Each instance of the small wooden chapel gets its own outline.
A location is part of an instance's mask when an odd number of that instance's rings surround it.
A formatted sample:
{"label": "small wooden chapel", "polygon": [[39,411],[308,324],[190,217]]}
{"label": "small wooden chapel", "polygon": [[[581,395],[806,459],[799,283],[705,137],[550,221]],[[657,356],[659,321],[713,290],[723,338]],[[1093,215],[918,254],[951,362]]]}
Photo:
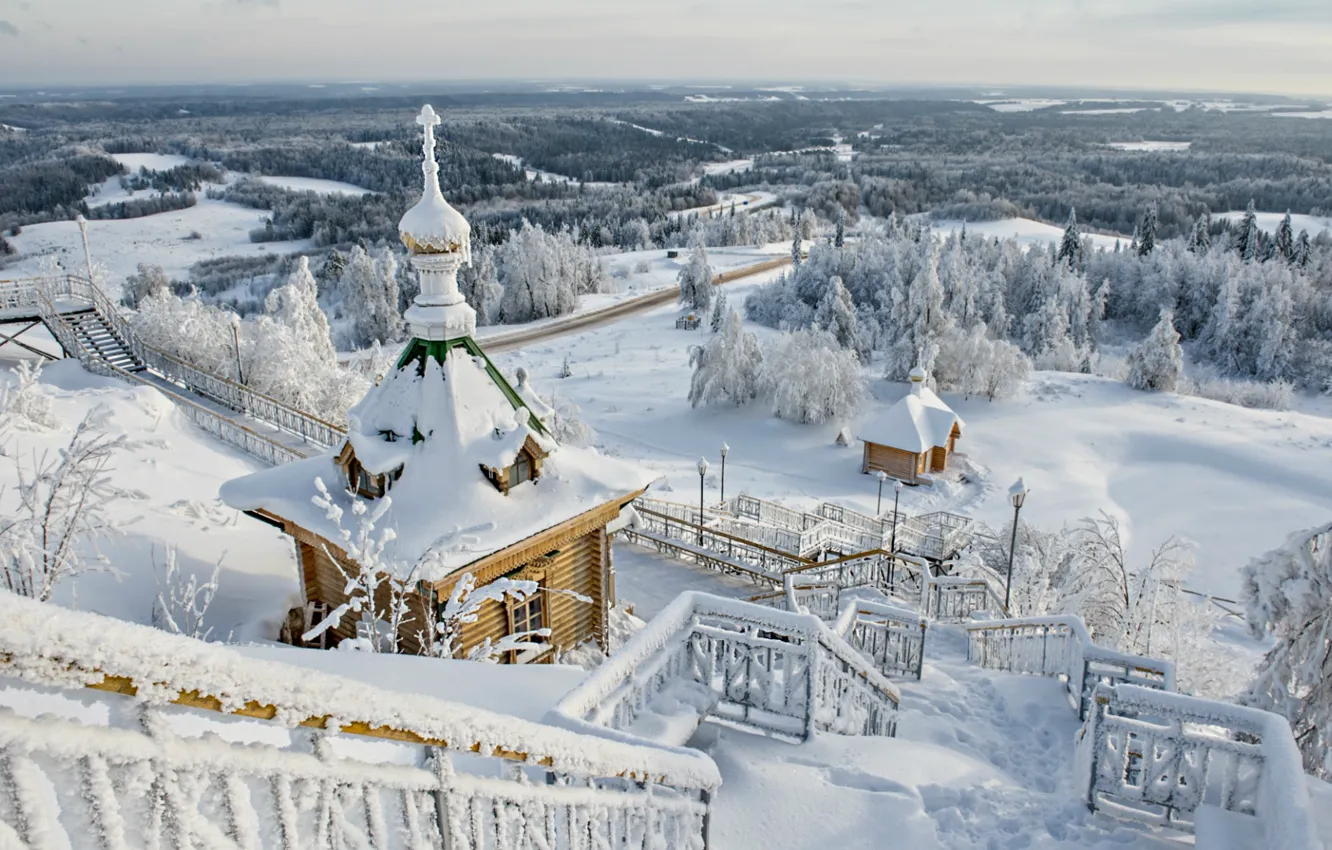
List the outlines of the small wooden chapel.
{"label": "small wooden chapel", "polygon": [[[492,363],[474,337],[476,313],[460,293],[456,273],[470,258],[470,224],[442,197],[433,134],[440,120],[428,104],[417,119],[424,129],[424,196],[401,220],[400,233],[420,282],[420,291],[405,316],[412,336],[393,369],[349,411],[347,440],[337,450],[228,481],[220,492],[225,503],[279,528],[294,539],[306,612],[332,610],[347,601],[346,568],[355,566],[338,543],[342,529],[330,510],[312,503],[321,482],[344,520],[352,518],[354,503],[390,502],[378,524],[397,535],[385,547],[386,558],[417,581],[418,605],[441,606],[459,580],[470,573],[479,587],[501,578],[537,581],[541,592],[518,601],[490,601],[462,631],[461,654],[486,641],[543,628],[550,628],[549,651],[507,656],[507,661],[540,661],[590,640],[606,648],[608,606],[614,589],[607,528],[655,476],[630,463],[586,449],[558,445],[542,418],[551,411],[523,380],[516,390]],[[356,636],[357,618],[348,616],[327,633],[332,643]],[[400,637],[407,648],[416,647],[416,626]]]}
{"label": "small wooden chapel", "polygon": [[928,375],[924,369],[917,367],[909,372],[910,388],[909,393],[861,429],[859,437],[864,443],[862,473],[881,471],[908,484],[929,483],[931,474],[946,470],[964,426],[963,420],[927,386]]}

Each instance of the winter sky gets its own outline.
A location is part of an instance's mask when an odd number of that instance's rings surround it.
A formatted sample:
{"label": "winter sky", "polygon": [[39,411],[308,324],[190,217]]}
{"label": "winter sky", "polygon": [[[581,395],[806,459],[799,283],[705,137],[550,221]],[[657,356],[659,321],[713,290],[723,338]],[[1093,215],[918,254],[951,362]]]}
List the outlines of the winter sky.
{"label": "winter sky", "polygon": [[327,82],[650,78],[680,80],[854,81],[867,83],[1050,84],[1332,95],[1332,0],[733,0],[344,0],[0,0],[0,86],[284,81]]}

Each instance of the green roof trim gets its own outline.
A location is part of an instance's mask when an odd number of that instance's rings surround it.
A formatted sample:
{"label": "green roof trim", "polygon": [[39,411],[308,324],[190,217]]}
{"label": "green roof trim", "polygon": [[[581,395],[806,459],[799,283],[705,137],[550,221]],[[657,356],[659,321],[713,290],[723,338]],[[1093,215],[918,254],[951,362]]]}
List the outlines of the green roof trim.
{"label": "green roof trim", "polygon": [[[418,375],[424,375],[426,359],[433,359],[442,366],[449,351],[459,347],[471,356],[480,358],[484,361],[486,372],[515,410],[528,407],[476,341],[469,336],[441,341],[413,338],[405,348],[396,366],[400,370],[414,364]],[[530,425],[535,431],[550,437],[549,431],[529,409]]]}

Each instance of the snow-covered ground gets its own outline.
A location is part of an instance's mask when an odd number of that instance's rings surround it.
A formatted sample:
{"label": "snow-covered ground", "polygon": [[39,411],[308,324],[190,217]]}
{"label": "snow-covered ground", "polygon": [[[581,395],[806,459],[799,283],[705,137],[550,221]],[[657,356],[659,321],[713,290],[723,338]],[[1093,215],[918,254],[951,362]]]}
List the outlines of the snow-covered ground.
{"label": "snow-covered ground", "polygon": [[724,193],[718,194],[718,202],[711,205],[670,212],[667,214],[672,217],[712,214],[719,212],[729,212],[733,203],[737,210],[750,209],[772,203],[777,197],[774,193],[766,191],[754,191],[750,192]]}
{"label": "snow-covered ground", "polygon": [[540,177],[543,182],[570,183],[577,184],[581,182],[575,178],[525,166],[522,158],[515,155],[499,153],[493,153],[495,158],[508,163],[518,168],[524,168],[527,181],[531,182]]}
{"label": "snow-covered ground", "polygon": [[1059,114],[1066,115],[1073,115],[1090,116],[1101,115],[1130,114],[1145,111],[1153,108],[1149,107],[1111,107],[1105,108],[1079,110],[1064,110]]}
{"label": "snow-covered ground", "polygon": [[1031,98],[1027,99],[987,100],[978,100],[973,102],[986,106],[996,112],[1005,113],[1028,112],[1055,106],[1063,106],[1069,101],[1038,98]]}
{"label": "snow-covered ground", "polygon": [[348,195],[359,196],[373,193],[369,190],[352,184],[323,179],[300,177],[259,175],[255,175],[255,178],[265,183],[294,191],[304,192],[308,191],[328,195]]}
{"label": "snow-covered ground", "polygon": [[1304,118],[1307,119],[1332,118],[1332,110],[1321,110],[1317,111],[1276,112],[1272,113],[1273,117]]}
{"label": "snow-covered ground", "polygon": [[132,172],[136,173],[141,169],[145,168],[150,171],[166,171],[189,163],[189,158],[185,156],[155,153],[128,153],[126,154],[113,154],[111,157]]}
{"label": "snow-covered ground", "polygon": [[[1314,216],[1303,214],[1291,214],[1293,232],[1297,234],[1302,230],[1307,230],[1310,236],[1313,237],[1326,230],[1332,229],[1332,216]],[[1285,214],[1284,212],[1265,212],[1261,211],[1256,214],[1259,228],[1269,233],[1275,232]],[[1241,220],[1246,213],[1242,209],[1213,214],[1214,218],[1228,220],[1235,223]]]}
{"label": "snow-covered ground", "polygon": [[[1059,242],[1063,235],[1064,228],[1025,218],[1012,218],[991,221],[975,222],[965,222],[958,220],[936,220],[931,222],[931,227],[937,235],[946,236],[965,227],[966,234],[987,238],[1014,239],[1024,245],[1046,245]],[[1127,246],[1130,238],[1087,233],[1097,248],[1112,250],[1117,241]]]}
{"label": "snow-covered ground", "polygon": [[[108,512],[119,533],[102,541],[100,550],[116,573],[88,575],[76,584],[59,586],[55,602],[138,622],[149,623],[158,586],[154,564],[162,565],[168,545],[176,547],[181,570],[207,579],[215,564],[221,564],[218,592],[208,618],[216,639],[271,637],[299,593],[291,542],[276,530],[223,505],[216,492],[223,481],[262,468],[260,462],[201,431],[158,391],[88,374],[75,361],[61,361],[43,369],[42,386],[51,397],[61,425],[57,430],[7,428],[0,432],[0,515],[12,510],[16,481],[16,464],[67,445],[74,426],[95,410],[106,433],[125,436],[126,447],[113,458],[108,473],[110,485],[121,491]],[[10,381],[12,361],[0,360],[0,380]]]}
{"label": "snow-covered ground", "polygon": [[[1201,399],[1136,392],[1110,379],[1063,373],[1036,373],[1030,387],[1017,398],[995,402],[944,395],[968,423],[959,449],[971,459],[970,483],[904,490],[903,507],[911,513],[943,508],[970,514],[999,527],[1011,520],[1005,489],[1021,474],[1033,491],[1022,516],[1040,527],[1055,528],[1105,510],[1122,519],[1133,557],[1141,557],[1174,533],[1196,542],[1198,569],[1189,586],[1235,599],[1239,591],[1239,570],[1249,559],[1281,543],[1291,531],[1325,520],[1332,508],[1332,420],[1307,413],[1252,410]],[[709,332],[674,330],[677,309],[669,307],[495,357],[503,370],[525,366],[539,390],[577,403],[607,452],[641,460],[661,474],[657,496],[692,504],[698,497],[697,458],[707,456],[712,463],[706,484],[709,500],[719,495],[719,445],[729,442],[726,489],[809,507],[828,498],[872,513],[876,496],[875,480],[860,473],[858,450],[833,445],[839,426],[865,423],[907,390],[879,379],[880,365],[867,366],[875,399],[857,419],[806,427],[774,419],[763,407],[691,409],[686,399],[690,378],[689,347],[705,342]],[[728,286],[728,302],[738,309],[746,293],[776,271]],[[567,354],[573,377],[556,377]],[[775,332],[754,326],[761,341]]]}
{"label": "snow-covered ground", "polygon": [[[272,253],[285,254],[313,247],[310,240],[262,243],[251,243],[248,232],[262,226],[264,212],[200,196],[195,207],[132,219],[89,221],[88,238],[94,261],[105,266],[110,275],[113,297],[117,286],[142,263],[161,265],[169,276],[184,280],[190,267],[198,261],[216,257]],[[64,268],[81,274],[85,265],[78,226],[70,220],[25,226],[20,235],[9,240],[25,258],[4,268],[5,278],[38,274],[44,255],[52,255]]]}
{"label": "snow-covered ground", "polygon": [[1192,142],[1162,141],[1139,141],[1135,142],[1110,142],[1106,146],[1123,151],[1140,152],[1183,152],[1190,149]]}

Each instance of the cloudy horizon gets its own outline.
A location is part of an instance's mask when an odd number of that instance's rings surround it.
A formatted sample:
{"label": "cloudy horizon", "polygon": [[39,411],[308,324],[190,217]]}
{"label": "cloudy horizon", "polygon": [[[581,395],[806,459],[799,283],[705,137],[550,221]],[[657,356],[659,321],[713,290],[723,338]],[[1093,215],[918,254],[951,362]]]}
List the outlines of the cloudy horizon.
{"label": "cloudy horizon", "polygon": [[0,79],[9,87],[345,81],[403,82],[589,79],[650,80],[682,79],[832,81],[888,85],[1046,86],[1265,93],[1315,97],[1332,95],[1332,4],[1321,0],[1274,0],[1266,5],[1232,0],[961,0],[932,6],[865,0],[830,0],[814,5],[778,0],[739,0],[683,5],[657,1],[567,0],[557,9],[536,0],[504,0],[459,9],[421,0],[22,0],[0,0]]}

